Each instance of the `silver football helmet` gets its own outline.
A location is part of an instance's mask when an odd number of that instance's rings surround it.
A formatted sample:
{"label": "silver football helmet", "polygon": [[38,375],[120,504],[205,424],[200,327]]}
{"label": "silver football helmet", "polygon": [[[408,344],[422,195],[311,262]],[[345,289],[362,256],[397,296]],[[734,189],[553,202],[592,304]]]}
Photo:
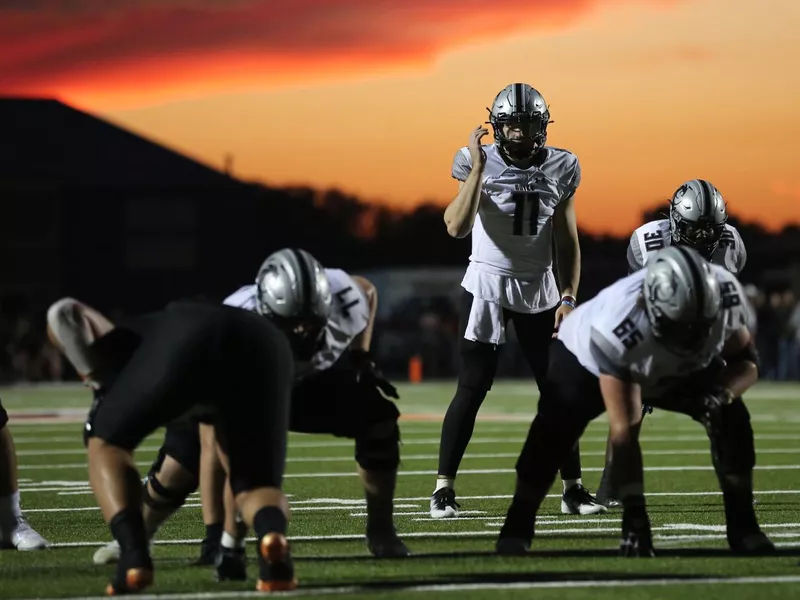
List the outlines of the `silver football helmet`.
{"label": "silver football helmet", "polygon": [[[495,142],[506,157],[512,160],[525,160],[530,158],[544,146],[547,136],[547,127],[550,122],[550,113],[543,96],[529,84],[514,83],[507,86],[497,94],[489,111],[490,115],[489,123],[493,126]],[[514,124],[518,131],[514,136],[508,137],[503,130],[503,125]]]}
{"label": "silver football helmet", "polygon": [[324,330],[331,311],[332,295],[329,281],[320,263],[305,250],[286,248],[269,255],[260,267],[256,278],[257,300],[257,312],[273,320],[288,336],[297,357],[302,360],[308,360],[315,353],[323,339]]}
{"label": "silver football helmet", "polygon": [[711,329],[721,309],[721,293],[719,284],[708,263],[699,253],[686,246],[670,246],[656,253],[647,263],[643,287],[645,310],[655,336],[667,347],[678,354],[691,355],[702,347],[711,333]]}
{"label": "silver football helmet", "polygon": [[719,191],[709,181],[696,179],[685,183],[676,191],[671,200],[669,214],[670,230],[673,243],[692,247],[709,260],[717,249],[728,218],[725,202]]}

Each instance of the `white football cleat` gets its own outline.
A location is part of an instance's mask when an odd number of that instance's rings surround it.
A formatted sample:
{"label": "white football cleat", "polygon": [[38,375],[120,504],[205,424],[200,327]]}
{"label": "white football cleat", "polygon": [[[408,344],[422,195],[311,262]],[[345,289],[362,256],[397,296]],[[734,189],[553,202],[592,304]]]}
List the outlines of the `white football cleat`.
{"label": "white football cleat", "polygon": [[603,514],[607,512],[607,507],[600,503],[580,484],[575,484],[563,493],[561,504],[561,512],[565,514],[586,516],[587,515]]}
{"label": "white football cleat", "polygon": [[[96,551],[93,556],[93,563],[97,565],[104,565],[117,563],[119,561],[121,550],[118,542],[114,540]],[[149,545],[150,550],[152,553],[153,542],[151,541]]]}
{"label": "white football cleat", "polygon": [[46,549],[49,545],[48,541],[30,526],[24,516],[19,516],[16,520],[16,524],[9,539],[11,544],[19,551],[29,551]]}
{"label": "white football cleat", "polygon": [[430,516],[435,519],[446,518],[456,518],[459,514],[458,510],[460,506],[455,500],[455,494],[454,490],[445,487],[438,490],[432,495],[430,503]]}
{"label": "white football cleat", "polygon": [[121,552],[120,546],[116,540],[114,540],[96,551],[93,556],[93,563],[97,565],[103,565],[112,564],[118,562]]}

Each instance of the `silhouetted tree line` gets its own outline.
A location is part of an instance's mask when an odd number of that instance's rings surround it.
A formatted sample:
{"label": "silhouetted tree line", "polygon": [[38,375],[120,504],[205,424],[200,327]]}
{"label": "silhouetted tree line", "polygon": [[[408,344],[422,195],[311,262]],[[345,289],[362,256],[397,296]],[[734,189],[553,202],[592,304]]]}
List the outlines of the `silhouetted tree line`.
{"label": "silhouetted tree line", "polygon": [[[443,206],[429,202],[408,211],[399,211],[366,203],[358,198],[336,190],[319,191],[308,188],[293,188],[280,191],[286,194],[291,215],[291,224],[287,222],[287,231],[291,231],[295,244],[306,248],[326,264],[353,270],[402,266],[424,266],[466,265],[470,251],[470,238],[454,239],[447,235],[443,222]],[[738,228],[746,245],[748,256],[747,265],[741,277],[743,282],[757,284],[766,289],[787,287],[791,284],[785,271],[800,257],[800,226],[786,226],[779,234],[769,232],[759,225],[742,222],[732,214],[728,223]],[[626,253],[629,237],[597,236],[581,231],[582,259],[583,267],[581,296],[586,299],[627,272]],[[640,224],[667,216],[664,204],[659,204],[643,212]]]}
{"label": "silhouetted tree line", "polygon": [[[404,212],[368,203],[338,190],[320,191],[304,187],[278,189],[234,183],[232,188],[185,190],[158,188],[152,197],[163,199],[165,208],[172,196],[204,208],[196,213],[197,263],[190,269],[136,270],[125,264],[125,240],[130,234],[124,208],[129,190],[86,190],[67,196],[44,191],[9,202],[4,224],[0,225],[4,239],[16,239],[15,250],[2,253],[5,283],[0,292],[0,380],[61,379],[63,363],[46,341],[43,311],[60,295],[73,295],[100,309],[115,321],[125,315],[151,310],[179,297],[203,297],[215,303],[253,278],[267,253],[291,245],[309,250],[325,265],[355,272],[396,267],[467,266],[471,239],[453,239],[445,232],[443,206],[429,202]],[[732,217],[746,244],[749,258],[741,280],[756,284],[766,296],[794,285],[797,294],[800,248],[800,228],[792,226],[775,235],[757,225],[742,223]],[[579,297],[584,301],[627,272],[626,251],[629,237],[595,236],[582,233],[582,276]],[[180,238],[185,233],[165,211],[153,213],[153,230],[159,239]],[[453,308],[439,328],[444,347],[452,347],[453,333]],[[641,222],[663,217],[663,204],[644,212]],[[44,233],[40,214],[53,217]],[[401,328],[413,338],[419,328],[405,325]],[[396,372],[402,372],[407,356],[399,356]],[[51,282],[51,287],[38,284],[21,289],[26,282]],[[380,331],[390,331],[392,323],[384,323]],[[771,320],[760,317],[766,331]],[[436,352],[447,357],[451,351]],[[442,367],[445,375],[453,369]]]}

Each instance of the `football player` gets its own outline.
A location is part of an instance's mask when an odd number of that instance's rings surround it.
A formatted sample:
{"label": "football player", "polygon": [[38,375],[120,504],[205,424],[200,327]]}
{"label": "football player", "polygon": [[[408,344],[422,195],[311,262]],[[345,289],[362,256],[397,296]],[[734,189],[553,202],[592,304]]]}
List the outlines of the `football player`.
{"label": "football player", "polygon": [[615,467],[612,472],[623,506],[621,554],[650,557],[654,552],[644,495],[642,457],[637,435],[642,403],[689,415],[704,426],[710,440],[713,463],[723,495],[729,545],[734,552],[755,553],[774,551],[772,543],[761,531],[752,505],[755,452],[749,413],[740,396],[758,380],[758,359],[748,327],[742,287],[729,271],[705,261],[697,252],[684,246],[672,246],[653,255],[645,268],[614,283],[576,310],[562,325],[550,354],[548,384],[518,461],[516,490],[495,549],[502,554],[525,553],[533,537],[535,516],[554,479],[560,461],[591,420],[608,411]]}
{"label": "football player", "polygon": [[[670,245],[683,245],[695,249],[707,260],[719,265],[738,276],[744,268],[747,258],[746,248],[737,229],[727,223],[728,217],[726,203],[717,188],[707,181],[695,179],[686,182],[677,189],[670,201],[668,218],[649,222],[635,230],[631,236],[627,252],[629,274],[643,268],[653,254]],[[607,446],[607,457],[606,464],[597,493],[597,501],[609,507],[619,507],[620,503],[610,486],[610,442]],[[642,416],[652,411],[652,407],[644,406]]]}
{"label": "football player", "polygon": [[[379,558],[408,556],[409,551],[397,535],[393,523],[393,500],[399,461],[399,412],[390,398],[399,398],[396,388],[384,378],[371,359],[370,348],[377,306],[377,291],[369,281],[337,269],[324,269],[334,299],[324,326],[305,342],[297,345],[295,355],[299,361],[298,378],[292,393],[290,430],[305,433],[323,433],[355,439],[355,455],[367,502],[366,542],[370,553]],[[285,321],[284,330],[291,331],[292,324],[302,313],[302,294],[291,295],[291,281],[302,280],[303,272],[291,258],[292,251],[281,251],[268,257],[261,269],[254,285],[245,286],[225,300],[226,304],[257,312],[280,323]],[[244,533],[232,518],[233,512],[226,509],[226,524],[216,568],[218,580],[245,578]],[[203,453],[209,451],[207,438],[203,437]]]}
{"label": "football player", "polygon": [[[277,323],[292,341],[298,365],[298,379],[293,387],[290,423],[290,430],[309,433],[327,433],[356,439],[356,460],[368,500],[367,545],[372,554],[379,557],[408,555],[408,550],[396,534],[393,524],[393,499],[399,455],[399,413],[395,405],[383,395],[398,398],[397,392],[374,365],[369,353],[378,296],[373,285],[364,278],[351,276],[339,269],[322,269],[307,252],[287,249],[271,254],[263,264],[254,284],[243,287],[225,300],[226,304],[261,314]],[[207,480],[215,478],[216,459],[215,439],[205,426],[169,425],[159,455],[149,473],[145,494],[145,523],[150,537],[197,487],[198,474],[205,515],[218,513],[214,506],[222,503],[222,487]],[[213,561],[221,542],[225,549],[218,570],[221,579],[239,579],[244,577],[243,542],[240,529],[233,523],[222,534],[221,517],[218,526],[206,518],[207,532],[199,565]],[[311,328],[303,316],[313,295],[309,285],[316,285],[331,298],[325,320]],[[103,564],[117,561],[120,551],[115,541],[95,553],[94,563]],[[65,304],[56,303],[49,316],[55,324],[64,323],[70,311]],[[320,277],[314,276],[318,269],[324,274]]]}
{"label": "football player", "polygon": [[[543,96],[528,84],[516,83],[506,86],[496,97],[489,112],[495,143],[482,146],[481,140],[489,131],[479,126],[471,133],[468,145],[456,152],[451,175],[460,182],[457,195],[445,210],[444,219],[449,235],[460,239],[472,233],[472,255],[462,283],[463,290],[460,303],[460,365],[457,389],[444,418],[439,453],[438,477],[430,503],[431,518],[447,518],[459,515],[455,492],[456,474],[472,434],[478,411],[495,379],[499,347],[506,342],[506,325],[511,321],[524,354],[541,389],[547,369],[547,352],[554,331],[575,306],[580,274],[580,251],[574,206],[575,193],[581,182],[581,167],[575,155],[566,150],[545,145],[550,114]],[[606,511],[582,485],[578,445],[562,465],[563,495],[561,510],[567,514],[594,514]],[[553,238],[561,287],[559,291],[553,271]]]}
{"label": "football player", "polygon": [[[101,510],[121,550],[116,575],[106,590],[109,596],[137,592],[152,584],[154,573],[142,511],[143,489],[131,454],[154,429],[193,415],[214,425],[237,506],[248,526],[256,528],[260,569],[257,589],[263,591],[291,590],[297,586],[286,536],[289,505],[281,489],[285,459],[291,388],[294,370],[292,351],[285,335],[270,321],[230,307],[178,301],[160,311],[115,326],[90,344],[86,368],[96,376],[99,390],[87,420],[84,437],[88,450],[90,482]],[[310,321],[329,305],[330,298],[315,297],[307,316]],[[57,338],[63,348],[65,340]]]}
{"label": "football player", "polygon": [[[105,385],[113,379],[114,373],[127,358],[130,351],[121,344],[98,344],[104,352],[99,351],[95,344],[114,329],[114,324],[96,310],[72,298],[63,298],[52,305],[47,312],[47,332],[51,341],[71,363],[86,386],[93,391],[95,406],[99,402]],[[171,494],[169,490],[195,489],[197,485],[197,468],[192,465],[200,451],[197,419],[191,418],[168,424],[163,445],[148,475],[142,492],[144,520],[148,539],[152,537],[163,522],[184,502],[185,498]],[[220,505],[214,514],[208,512],[213,506],[203,511],[208,538],[219,540],[225,511]],[[216,555],[216,545],[199,558],[198,564],[212,564]],[[105,564],[106,547],[95,552],[95,563]],[[116,540],[110,546],[115,561],[119,558],[120,550]],[[86,430],[83,435],[89,436],[92,431]],[[224,475],[216,479],[224,481]]]}
{"label": "football player", "polygon": [[696,179],[685,182],[677,189],[670,201],[668,218],[652,221],[636,229],[631,236],[627,252],[629,272],[634,272],[644,267],[655,252],[671,245],[683,245],[693,248],[707,260],[722,267],[738,276],[744,268],[747,258],[746,250],[740,234],[736,228],[729,224],[726,204],[719,190],[707,180]]}
{"label": "football player", "polygon": [[46,548],[49,544],[42,536],[31,527],[25,518],[20,506],[20,495],[17,482],[17,459],[12,436],[7,426],[8,420],[8,414],[0,401],[0,549],[37,550]]}

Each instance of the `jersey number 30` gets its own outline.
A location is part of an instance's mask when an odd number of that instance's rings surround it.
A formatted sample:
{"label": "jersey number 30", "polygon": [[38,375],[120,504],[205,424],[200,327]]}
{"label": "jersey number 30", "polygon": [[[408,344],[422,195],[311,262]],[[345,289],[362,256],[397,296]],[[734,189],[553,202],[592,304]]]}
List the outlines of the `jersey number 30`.
{"label": "jersey number 30", "polygon": [[[538,235],[538,229],[539,207],[540,201],[538,192],[520,191],[515,191],[511,193],[515,206],[513,220],[513,235],[523,235],[534,236]],[[529,206],[529,212],[527,220],[525,216],[525,210]],[[527,229],[525,226],[527,221]]]}

